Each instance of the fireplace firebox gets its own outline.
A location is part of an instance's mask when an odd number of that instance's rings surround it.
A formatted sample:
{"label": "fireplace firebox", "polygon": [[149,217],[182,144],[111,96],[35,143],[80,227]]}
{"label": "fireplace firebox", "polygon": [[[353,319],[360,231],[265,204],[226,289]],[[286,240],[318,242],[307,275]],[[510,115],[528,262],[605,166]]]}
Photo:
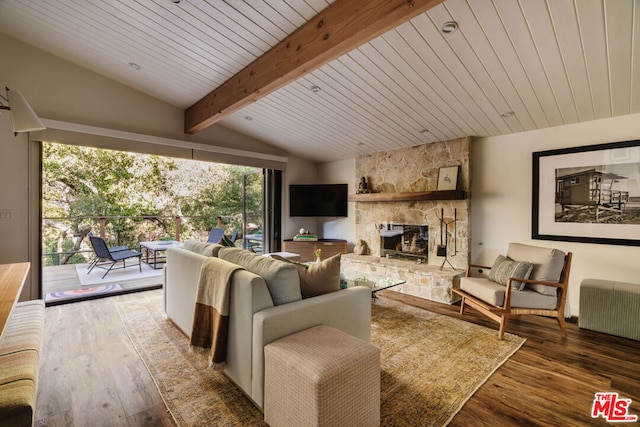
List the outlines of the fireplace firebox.
{"label": "fireplace firebox", "polygon": [[428,225],[390,224],[380,230],[380,253],[382,257],[406,259],[416,260],[420,262],[428,262]]}

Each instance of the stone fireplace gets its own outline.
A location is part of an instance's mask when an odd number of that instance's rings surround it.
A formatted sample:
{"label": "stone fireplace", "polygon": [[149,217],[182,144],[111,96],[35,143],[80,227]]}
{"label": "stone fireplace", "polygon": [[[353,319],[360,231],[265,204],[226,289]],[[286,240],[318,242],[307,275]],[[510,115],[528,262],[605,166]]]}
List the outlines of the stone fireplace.
{"label": "stone fireplace", "polygon": [[[408,282],[394,290],[451,304],[455,298],[450,291],[467,268],[470,254],[470,161],[471,137],[466,137],[452,140],[429,143],[418,146],[374,153],[360,156],[356,160],[356,182],[364,176],[373,194],[355,195],[352,199],[356,201],[356,239],[365,241],[370,249],[370,256],[348,256],[343,260],[347,263],[361,264],[360,268],[369,269],[379,274],[399,275]],[[416,244],[424,244],[425,257],[409,259],[387,259],[386,237],[394,232],[396,224],[401,225],[408,224],[421,227],[422,238],[416,240]],[[439,168],[458,166],[457,191],[449,192],[436,192]],[[406,241],[399,245],[406,247]],[[386,228],[388,233],[381,233]]]}
{"label": "stone fireplace", "polygon": [[412,260],[420,263],[424,262],[428,264],[428,225],[396,224],[382,224],[380,231],[380,255],[388,258]]}

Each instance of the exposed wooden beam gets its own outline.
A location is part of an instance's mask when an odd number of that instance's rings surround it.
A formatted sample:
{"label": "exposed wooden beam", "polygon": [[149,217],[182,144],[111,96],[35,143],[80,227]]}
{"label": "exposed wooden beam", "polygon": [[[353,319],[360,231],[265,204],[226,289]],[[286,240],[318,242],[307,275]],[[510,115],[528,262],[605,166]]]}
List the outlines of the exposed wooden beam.
{"label": "exposed wooden beam", "polygon": [[250,104],[321,66],[443,2],[445,0],[337,0],[332,4],[248,66],[190,107],[185,112],[185,133],[195,133],[204,129],[232,113]]}

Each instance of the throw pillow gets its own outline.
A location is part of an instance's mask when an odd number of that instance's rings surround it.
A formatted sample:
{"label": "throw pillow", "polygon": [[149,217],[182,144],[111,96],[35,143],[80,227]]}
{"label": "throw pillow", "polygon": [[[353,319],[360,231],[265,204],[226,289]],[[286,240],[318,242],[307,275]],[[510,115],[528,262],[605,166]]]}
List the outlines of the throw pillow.
{"label": "throw pillow", "polygon": [[[499,255],[496,259],[490,271],[489,278],[492,281],[506,286],[508,284],[509,278],[517,278],[528,279],[533,267],[531,263],[523,261],[513,261],[501,255]],[[523,290],[526,284],[522,282],[512,281],[512,289],[517,290]]]}
{"label": "throw pillow", "polygon": [[300,280],[301,293],[303,298],[309,298],[328,293],[340,290],[340,263],[341,253],[317,263],[306,264],[290,260],[277,255],[272,255],[273,258],[293,264],[297,267]]}

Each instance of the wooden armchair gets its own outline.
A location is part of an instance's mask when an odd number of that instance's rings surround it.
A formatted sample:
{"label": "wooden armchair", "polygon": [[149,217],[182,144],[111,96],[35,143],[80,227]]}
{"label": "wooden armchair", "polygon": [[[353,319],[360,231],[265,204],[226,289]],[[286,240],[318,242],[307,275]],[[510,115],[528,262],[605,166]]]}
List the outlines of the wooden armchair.
{"label": "wooden armchair", "polygon": [[[452,291],[462,297],[460,312],[462,315],[466,305],[474,308],[482,314],[499,323],[499,338],[502,339],[510,316],[527,314],[556,317],[563,336],[566,336],[565,315],[565,308],[572,254],[553,249],[515,243],[510,243],[506,258],[500,255],[491,267],[471,264],[468,266],[466,277],[460,279],[460,288]],[[478,270],[490,270],[488,277],[472,277],[471,272]]]}

